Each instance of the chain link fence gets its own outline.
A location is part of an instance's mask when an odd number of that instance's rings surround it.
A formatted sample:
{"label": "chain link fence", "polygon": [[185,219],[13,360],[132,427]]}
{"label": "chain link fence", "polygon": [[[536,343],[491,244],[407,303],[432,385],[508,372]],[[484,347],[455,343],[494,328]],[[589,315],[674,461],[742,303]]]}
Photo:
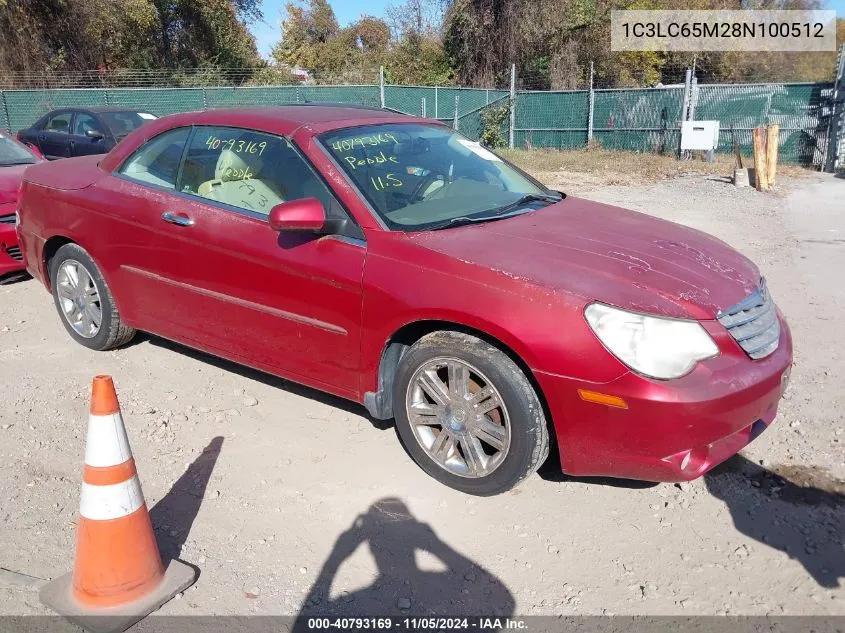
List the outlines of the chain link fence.
{"label": "chain link fence", "polygon": [[744,154],[751,155],[751,130],[759,125],[780,124],[780,157],[786,163],[822,166],[829,152],[834,98],[834,83],[697,84],[694,68],[687,71],[685,83],[644,88],[591,88],[589,83],[579,90],[530,90],[531,78],[521,78],[514,68],[510,89],[387,85],[370,71],[361,71],[361,84],[325,85],[311,77],[296,83],[280,83],[279,69],[216,70],[212,73],[198,71],[189,76],[171,70],[79,73],[55,77],[5,77],[0,83],[0,126],[13,132],[29,127],[45,113],[60,107],[105,106],[143,110],[159,116],[180,112],[215,108],[312,103],[316,102],[361,104],[445,121],[473,140],[480,140],[485,128],[484,113],[488,108],[509,106],[511,115],[500,136],[516,148],[580,149],[593,143],[607,149],[678,155],[682,120],[719,120],[721,130],[717,152],[732,152],[734,138]]}
{"label": "chain link fence", "polygon": [[703,85],[693,91],[692,103],[694,118],[702,120],[719,120],[722,131],[719,138],[718,152],[731,152],[734,137],[745,155],[751,156],[751,137],[754,127],[766,124],[780,125],[779,152],[784,161],[799,164],[822,166],[827,139],[828,115],[826,111],[832,92],[833,84],[764,84],[759,85]]}
{"label": "chain link fence", "polygon": [[572,149],[584,147],[587,142],[587,133],[589,113],[589,96],[587,91],[527,91],[516,93],[514,103],[514,146],[524,148],[547,148]]}

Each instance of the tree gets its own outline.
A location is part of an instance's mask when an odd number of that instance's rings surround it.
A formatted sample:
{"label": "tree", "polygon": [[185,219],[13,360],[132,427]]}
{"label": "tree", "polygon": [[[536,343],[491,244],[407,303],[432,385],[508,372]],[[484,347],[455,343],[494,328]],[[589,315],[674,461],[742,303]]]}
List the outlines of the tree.
{"label": "tree", "polygon": [[407,35],[394,45],[386,59],[387,79],[390,83],[417,85],[450,85],[453,81],[454,73],[442,44],[434,38],[420,37],[413,35]]}
{"label": "tree", "polygon": [[246,27],[246,20],[260,18],[259,0],[152,0],[158,13],[159,29],[156,40],[156,47],[164,65],[170,67],[193,67],[210,64],[237,67],[254,67],[260,63],[254,39]]}
{"label": "tree", "polygon": [[300,67],[324,77],[331,76],[333,80],[353,79],[357,81],[372,81],[379,66],[384,63],[390,41],[390,31],[385,21],[369,16],[363,16],[359,21],[341,29],[333,11],[325,0],[310,0],[305,3],[289,2],[286,8],[286,16],[282,24],[282,40],[273,48],[272,55],[277,62],[288,67]]}
{"label": "tree", "polygon": [[349,27],[356,37],[357,43],[362,52],[366,54],[379,55],[383,55],[387,49],[391,38],[391,34],[390,29],[384,20],[369,16],[363,16],[360,20]]}
{"label": "tree", "polygon": [[439,38],[442,29],[444,13],[452,0],[404,0],[401,4],[388,6],[385,11],[387,23],[395,40],[400,41],[405,35],[412,34],[429,38]]}
{"label": "tree", "polygon": [[390,50],[385,62],[389,82],[419,85],[444,85],[452,83],[454,73],[442,42],[443,15],[451,0],[404,0],[403,4],[389,6],[386,10],[387,21],[392,32],[393,40]]}
{"label": "tree", "polygon": [[107,68],[124,67],[147,67],[153,65],[156,61],[154,53],[147,43],[153,34],[157,19],[155,8],[148,0],[125,0],[119,4],[105,0],[72,0],[72,13],[76,15],[82,28],[80,35],[85,44],[88,59],[78,65],[84,68],[103,67]]}
{"label": "tree", "polygon": [[[290,2],[285,6],[286,16],[282,23],[282,39],[273,49],[272,56],[280,63],[290,66],[297,66],[310,70],[314,70],[328,62],[321,56],[329,52],[326,45],[338,36],[340,29],[334,12],[326,0],[309,0],[305,4]],[[332,57],[336,57],[338,51],[334,50]],[[329,64],[337,63],[334,58]]]}
{"label": "tree", "polygon": [[[610,17],[612,9],[741,9],[746,8],[811,10],[820,6],[818,0],[659,0],[455,0],[447,11],[444,28],[444,43],[459,84],[478,86],[506,85],[510,64],[516,64],[523,87],[543,89],[584,88],[588,82],[590,63],[594,64],[597,85],[605,87],[653,86],[659,83],[676,83],[684,78],[681,69],[692,66],[693,55],[689,53],[637,52],[610,52]],[[704,53],[697,55],[698,81],[821,81],[830,79],[836,53]]]}
{"label": "tree", "polygon": [[245,21],[260,16],[258,0],[95,0],[0,0],[0,30],[5,36],[0,42],[0,70],[8,72],[55,70],[69,71],[92,70],[98,68],[125,68],[196,67],[201,65],[256,66],[260,64],[254,40],[247,30]]}

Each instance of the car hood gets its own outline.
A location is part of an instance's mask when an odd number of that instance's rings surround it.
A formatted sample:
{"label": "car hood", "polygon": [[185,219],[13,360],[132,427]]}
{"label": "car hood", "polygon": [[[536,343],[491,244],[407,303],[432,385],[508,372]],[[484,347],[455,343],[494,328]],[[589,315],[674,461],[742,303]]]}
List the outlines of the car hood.
{"label": "car hood", "polygon": [[17,194],[21,181],[23,173],[31,164],[24,165],[0,166],[0,203],[14,202],[17,198]]}
{"label": "car hood", "polygon": [[723,309],[733,306],[755,289],[760,279],[759,271],[752,262],[725,243],[700,231],[629,210],[567,196],[563,201],[537,211],[498,221],[410,235],[417,245],[516,281],[543,287],[553,292],[566,292],[586,301],[600,301],[628,309],[680,318],[712,319]]}

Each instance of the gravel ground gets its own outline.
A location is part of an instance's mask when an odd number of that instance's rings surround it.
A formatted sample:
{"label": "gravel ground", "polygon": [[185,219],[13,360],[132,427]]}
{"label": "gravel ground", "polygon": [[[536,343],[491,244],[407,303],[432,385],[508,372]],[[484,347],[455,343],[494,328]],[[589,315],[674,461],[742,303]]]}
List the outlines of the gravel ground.
{"label": "gravel ground", "polygon": [[[845,243],[845,180],[817,175],[783,181],[776,195],[736,189],[713,176],[693,176],[640,187],[602,187],[596,180],[577,182],[560,174],[542,174],[552,184],[565,180],[570,192],[643,211],[711,232],[758,262],[794,331],[796,358],[791,387],[775,425],[739,456],[700,480],[682,485],[567,479],[549,468],[504,496],[477,500],[454,492],[429,479],[402,451],[392,427],[371,421],[358,406],[146,336],[110,354],[91,352],[71,342],[60,324],[49,295],[33,280],[0,287],[0,362],[4,386],[0,396],[0,568],[51,579],[71,569],[90,381],[97,372],[114,374],[145,493],[163,550],[201,568],[199,583],[161,610],[168,614],[424,613],[577,614],[844,614],[845,454],[842,380],[845,358],[840,315],[845,311]],[[45,614],[32,587],[0,572],[0,614]]]}

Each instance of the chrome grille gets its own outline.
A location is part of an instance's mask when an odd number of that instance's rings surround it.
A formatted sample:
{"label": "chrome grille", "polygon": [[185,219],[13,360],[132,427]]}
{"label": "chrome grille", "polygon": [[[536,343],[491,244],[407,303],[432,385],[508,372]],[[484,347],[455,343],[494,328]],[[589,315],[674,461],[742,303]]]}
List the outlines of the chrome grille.
{"label": "chrome grille", "polygon": [[17,261],[22,261],[23,257],[19,246],[10,246],[6,248],[6,251],[11,258]]}
{"label": "chrome grille", "polygon": [[728,331],[750,358],[755,359],[761,359],[773,353],[779,345],[780,327],[775,305],[766,287],[765,280],[761,280],[758,289],[734,306],[719,313],[717,317],[720,322]]}
{"label": "chrome grille", "polygon": [[16,222],[16,218],[15,214],[12,214],[8,215],[0,216],[0,224],[10,224],[14,225]]}

